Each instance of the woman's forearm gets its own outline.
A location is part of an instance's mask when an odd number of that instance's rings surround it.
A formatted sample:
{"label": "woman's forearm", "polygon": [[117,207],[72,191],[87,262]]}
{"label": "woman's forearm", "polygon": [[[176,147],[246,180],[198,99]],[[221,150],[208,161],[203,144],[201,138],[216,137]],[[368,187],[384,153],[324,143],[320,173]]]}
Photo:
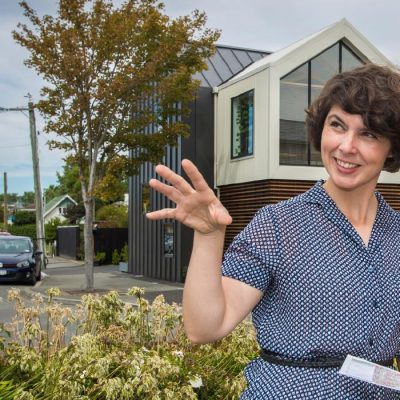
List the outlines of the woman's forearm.
{"label": "woman's forearm", "polygon": [[221,267],[225,233],[225,229],[222,229],[206,235],[195,232],[194,237],[192,253],[186,278],[183,296],[183,314],[185,329],[189,339],[195,342],[207,342],[214,341],[220,338],[220,333],[223,322],[226,307],[221,278]]}

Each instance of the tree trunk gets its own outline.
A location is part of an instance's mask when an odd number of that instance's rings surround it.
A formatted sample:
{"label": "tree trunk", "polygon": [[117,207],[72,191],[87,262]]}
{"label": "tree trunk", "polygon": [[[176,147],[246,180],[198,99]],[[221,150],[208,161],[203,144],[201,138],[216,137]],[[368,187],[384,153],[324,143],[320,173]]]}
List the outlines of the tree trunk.
{"label": "tree trunk", "polygon": [[94,206],[94,202],[92,198],[88,195],[84,202],[85,212],[84,237],[85,268],[86,290],[90,290],[94,288],[94,273],[93,269],[94,253],[94,245],[93,228]]}

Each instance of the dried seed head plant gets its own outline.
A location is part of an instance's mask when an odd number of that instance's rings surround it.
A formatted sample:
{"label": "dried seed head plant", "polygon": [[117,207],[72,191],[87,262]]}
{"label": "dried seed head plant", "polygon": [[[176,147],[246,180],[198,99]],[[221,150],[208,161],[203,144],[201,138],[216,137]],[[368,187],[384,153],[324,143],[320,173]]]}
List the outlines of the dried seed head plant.
{"label": "dried seed head plant", "polygon": [[12,382],[14,399],[72,400],[77,399],[121,400],[150,398],[155,399],[238,399],[245,385],[242,371],[245,365],[257,355],[258,349],[250,321],[244,322],[228,337],[217,343],[205,345],[192,345],[183,332],[181,306],[177,304],[167,304],[162,294],[150,302],[145,299],[144,289],[134,287],[125,294],[132,297],[132,301],[124,303],[117,291],[111,291],[101,296],[89,294],[82,296],[81,302],[72,308],[63,306],[54,300],[60,293],[57,288],[48,289],[46,298],[35,294],[26,306],[18,289],[9,290],[8,299],[15,303],[15,317],[9,325],[0,329],[0,333],[4,346],[1,350],[0,399],[4,397],[2,390],[10,389],[9,383],[2,386],[1,382]]}

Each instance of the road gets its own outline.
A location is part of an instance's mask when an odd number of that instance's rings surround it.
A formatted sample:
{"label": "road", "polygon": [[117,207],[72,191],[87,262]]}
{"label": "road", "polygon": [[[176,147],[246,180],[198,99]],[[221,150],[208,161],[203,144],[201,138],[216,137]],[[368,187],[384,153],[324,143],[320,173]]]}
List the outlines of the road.
{"label": "road", "polygon": [[[55,299],[62,304],[67,305],[73,305],[78,303],[82,295],[85,294],[85,281],[84,268],[81,262],[56,257],[55,259],[50,259],[48,267],[42,274],[42,280],[37,282],[35,286],[31,286],[23,283],[4,283],[0,282],[0,297],[4,300],[0,302],[0,322],[9,322],[15,313],[14,304],[7,301],[8,291],[13,287],[18,288],[24,301],[28,304],[31,297],[34,293],[41,293],[45,295],[48,288],[57,287],[61,290],[61,295]],[[182,298],[183,284],[155,280],[133,275],[119,271],[118,266],[110,265],[94,267],[94,273],[95,291],[100,294],[105,293],[110,290],[115,290],[119,292],[122,300],[129,302],[135,301],[132,297],[126,295],[127,290],[132,287],[141,287],[145,289],[145,297],[151,302],[158,294],[163,294],[167,302],[171,302],[182,303]]]}

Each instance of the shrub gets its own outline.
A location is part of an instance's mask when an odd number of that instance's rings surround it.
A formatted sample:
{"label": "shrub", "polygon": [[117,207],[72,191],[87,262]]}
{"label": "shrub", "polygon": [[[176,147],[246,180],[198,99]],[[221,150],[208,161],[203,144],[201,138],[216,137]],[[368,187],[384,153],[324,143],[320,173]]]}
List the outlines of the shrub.
{"label": "shrub", "polygon": [[[9,290],[9,300],[15,302],[16,314],[12,322],[4,325],[2,335],[11,334],[5,341],[6,345],[0,354],[0,378],[9,392],[11,385],[16,399],[44,399],[61,400],[96,399],[100,400],[173,399],[237,399],[244,388],[243,368],[258,352],[254,331],[247,320],[238,326],[230,336],[216,343],[205,345],[193,345],[185,337],[182,324],[181,309],[179,305],[165,303],[163,296],[159,296],[151,303],[144,299],[144,289],[131,288],[127,295],[136,297],[136,305],[122,302],[115,290],[101,296],[89,294],[82,297],[81,303],[73,311],[53,301],[53,297],[61,293],[55,288],[48,290],[46,298],[36,293],[29,302],[29,307],[25,306],[18,289]],[[6,398],[3,392],[0,383],[0,398]]]}
{"label": "shrub", "polygon": [[128,246],[126,242],[121,250],[121,261],[124,262],[128,262]]}
{"label": "shrub", "polygon": [[113,253],[112,254],[112,264],[114,265],[118,265],[120,261],[120,255],[117,249],[114,249]]}
{"label": "shrub", "polygon": [[36,213],[33,211],[15,211],[14,213],[14,217],[13,224],[16,225],[21,225],[36,224]]}
{"label": "shrub", "polygon": [[16,225],[10,225],[8,226],[8,230],[12,235],[23,236],[27,236],[31,238],[34,242],[37,236],[36,233],[36,225],[34,224],[30,224],[28,225],[20,225],[22,226]]}
{"label": "shrub", "polygon": [[53,242],[57,237],[57,227],[65,225],[64,226],[69,224],[68,221],[61,221],[61,219],[57,217],[55,217],[45,224],[45,232],[46,242],[49,243]]}
{"label": "shrub", "polygon": [[102,264],[103,264],[106,259],[106,253],[104,252],[98,252],[95,254],[94,261],[101,265]]}
{"label": "shrub", "polygon": [[123,205],[119,205],[111,204],[112,205],[107,205],[100,208],[96,213],[96,220],[106,221],[108,222],[107,227],[119,227],[124,228],[128,227],[128,210],[127,206]]}

